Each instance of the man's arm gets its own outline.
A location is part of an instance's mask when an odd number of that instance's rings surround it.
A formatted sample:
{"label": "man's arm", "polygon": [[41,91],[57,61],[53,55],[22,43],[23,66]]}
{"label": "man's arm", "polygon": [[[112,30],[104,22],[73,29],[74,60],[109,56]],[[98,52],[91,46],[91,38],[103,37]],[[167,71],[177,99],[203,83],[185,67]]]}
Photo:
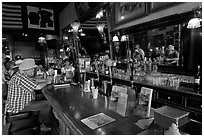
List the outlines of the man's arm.
{"label": "man's arm", "polygon": [[46,86],[47,86],[47,85],[52,83],[52,79],[49,78],[45,81],[37,84],[37,85],[35,89],[35,90],[39,90]]}

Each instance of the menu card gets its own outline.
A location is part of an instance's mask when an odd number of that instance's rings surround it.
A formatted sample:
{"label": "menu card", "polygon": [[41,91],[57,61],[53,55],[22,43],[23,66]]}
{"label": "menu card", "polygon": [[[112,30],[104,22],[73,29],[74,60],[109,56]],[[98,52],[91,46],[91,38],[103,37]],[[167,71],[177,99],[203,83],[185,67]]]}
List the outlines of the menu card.
{"label": "menu card", "polygon": [[126,115],[128,100],[128,94],[121,92],[120,91],[117,104],[117,108],[116,109],[117,113],[122,114],[120,115],[124,116]]}
{"label": "menu card", "polygon": [[152,98],[153,89],[148,88],[144,87],[142,87],[141,90],[140,94],[139,92],[139,97],[138,104],[136,108],[136,115],[138,115],[144,118],[148,118],[150,115],[151,102]]}
{"label": "menu card", "polygon": [[118,85],[113,85],[112,88],[111,97],[111,101],[116,101],[117,102],[118,101],[119,93],[122,93],[127,94],[127,87],[117,86]]}
{"label": "menu card", "polygon": [[112,118],[113,117],[108,116],[103,113],[99,113],[99,114],[94,115],[87,118],[81,120],[81,122],[82,122],[90,128],[93,129],[97,129],[95,128],[101,127],[114,121],[116,120]]}

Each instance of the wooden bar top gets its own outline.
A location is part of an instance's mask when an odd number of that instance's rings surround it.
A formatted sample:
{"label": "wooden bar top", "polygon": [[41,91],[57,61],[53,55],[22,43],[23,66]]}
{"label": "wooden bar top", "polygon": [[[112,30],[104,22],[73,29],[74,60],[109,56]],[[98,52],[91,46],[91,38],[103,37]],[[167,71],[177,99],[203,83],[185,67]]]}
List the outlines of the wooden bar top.
{"label": "wooden bar top", "polygon": [[[52,106],[53,108],[58,114],[60,118],[65,124],[74,134],[93,135],[104,135],[102,134],[109,135],[135,135],[140,133],[145,130],[143,130],[136,125],[134,124],[141,118],[137,116],[133,115],[127,116],[129,117],[124,117],[109,108],[109,99],[106,97],[100,94],[99,95],[98,99],[93,99],[92,95],[88,91],[88,93],[83,91],[77,86],[70,85],[65,87],[55,88],[51,85],[49,85],[42,90],[43,93]],[[101,127],[94,130],[91,129],[83,123],[80,121],[83,119],[93,115],[97,114],[99,113],[103,113],[117,120],[113,122]]]}

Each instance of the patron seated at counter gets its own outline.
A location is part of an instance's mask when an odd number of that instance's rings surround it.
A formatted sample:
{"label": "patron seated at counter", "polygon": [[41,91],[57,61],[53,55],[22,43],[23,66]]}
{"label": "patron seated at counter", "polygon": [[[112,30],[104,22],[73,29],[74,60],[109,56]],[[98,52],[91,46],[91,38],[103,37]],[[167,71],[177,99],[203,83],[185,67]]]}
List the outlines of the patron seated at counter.
{"label": "patron seated at counter", "polygon": [[35,91],[36,90],[40,90],[44,87],[49,84],[51,84],[51,79],[45,79],[44,81],[37,79],[36,80],[35,73],[38,66],[35,64],[35,60],[31,58],[28,58],[23,60],[19,67],[19,70],[13,75],[8,83],[7,106],[6,111],[10,114],[15,114],[20,112],[35,111],[39,111],[39,121],[40,121],[42,125],[49,125],[49,111],[51,107],[50,107],[49,103],[45,100],[39,100],[41,101],[36,100]]}

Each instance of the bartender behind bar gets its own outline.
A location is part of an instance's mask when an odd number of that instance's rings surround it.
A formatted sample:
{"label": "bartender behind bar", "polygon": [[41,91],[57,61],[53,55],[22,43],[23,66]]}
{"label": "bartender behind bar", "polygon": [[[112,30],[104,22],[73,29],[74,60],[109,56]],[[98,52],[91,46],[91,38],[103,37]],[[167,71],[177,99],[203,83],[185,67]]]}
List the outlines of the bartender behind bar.
{"label": "bartender behind bar", "polygon": [[39,90],[46,86],[46,85],[51,84],[51,79],[37,80],[36,81],[35,74],[35,70],[39,67],[35,64],[35,60],[31,58],[28,58],[23,60],[19,67],[19,70],[12,77],[8,84],[8,88],[7,105],[7,112],[10,114],[21,112],[32,111],[39,111],[39,121],[41,122],[42,126],[43,127],[47,127],[48,124],[49,126],[49,111],[51,107],[47,101],[48,100],[41,100],[39,101],[35,100],[35,90]]}

